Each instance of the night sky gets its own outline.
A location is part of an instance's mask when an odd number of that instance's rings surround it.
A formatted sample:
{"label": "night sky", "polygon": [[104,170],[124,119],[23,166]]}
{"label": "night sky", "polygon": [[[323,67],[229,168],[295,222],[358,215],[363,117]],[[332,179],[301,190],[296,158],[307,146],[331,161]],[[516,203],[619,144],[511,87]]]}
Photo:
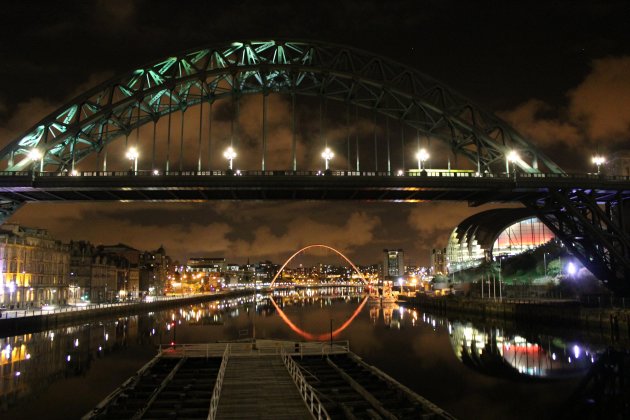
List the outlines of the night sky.
{"label": "night sky", "polygon": [[[447,84],[482,107],[501,116],[568,172],[593,171],[589,158],[598,151],[605,155],[628,147],[630,123],[630,2],[555,1],[551,2],[483,2],[485,7],[469,1],[329,1],[314,2],[280,1],[187,2],[106,0],[98,1],[4,1],[0,17],[0,146],[8,143],[72,97],[117,74],[177,52],[234,40],[276,38],[314,39],[352,46],[405,63]],[[103,204],[26,204],[9,221],[48,229],[53,236],[63,240],[84,239],[97,243],[124,243],[142,249],[154,249],[163,244],[170,255],[181,260],[189,256],[223,256],[232,261],[271,259],[281,263],[303,244],[322,243],[337,247],[358,264],[380,262],[382,248],[405,248],[408,264],[427,264],[431,248],[444,247],[449,233],[464,217],[490,207],[468,208],[466,203],[401,203],[225,202],[160,204],[115,202]],[[303,262],[321,258],[305,256]]]}

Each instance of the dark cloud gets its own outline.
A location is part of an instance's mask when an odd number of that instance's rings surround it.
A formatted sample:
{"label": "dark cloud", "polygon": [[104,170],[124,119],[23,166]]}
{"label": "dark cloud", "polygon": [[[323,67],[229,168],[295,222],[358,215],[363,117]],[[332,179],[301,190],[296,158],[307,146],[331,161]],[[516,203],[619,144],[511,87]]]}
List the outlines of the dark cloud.
{"label": "dark cloud", "polygon": [[582,83],[569,93],[570,103],[570,115],[576,121],[584,124],[588,137],[592,140],[610,144],[626,143],[630,136],[630,56],[623,56],[595,60],[591,72]]}
{"label": "dark cloud", "polygon": [[[512,110],[498,113],[541,148],[548,151],[550,156],[559,156],[558,162],[563,166],[583,171],[587,168],[590,156],[599,150],[605,153],[610,153],[623,148],[627,148],[627,141],[630,137],[630,56],[621,56],[593,60],[591,71],[581,82],[566,93],[566,103],[554,106],[539,99],[529,99]],[[569,148],[568,157],[563,155]]]}

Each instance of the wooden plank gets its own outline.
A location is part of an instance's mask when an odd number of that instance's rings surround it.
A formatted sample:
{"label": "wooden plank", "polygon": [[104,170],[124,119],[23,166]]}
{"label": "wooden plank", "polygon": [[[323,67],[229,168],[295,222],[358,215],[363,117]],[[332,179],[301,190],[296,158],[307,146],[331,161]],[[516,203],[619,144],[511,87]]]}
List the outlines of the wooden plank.
{"label": "wooden plank", "polygon": [[216,418],[225,419],[240,419],[247,418],[270,419],[313,419],[279,356],[260,356],[258,357],[250,357],[230,358],[226,370]]}

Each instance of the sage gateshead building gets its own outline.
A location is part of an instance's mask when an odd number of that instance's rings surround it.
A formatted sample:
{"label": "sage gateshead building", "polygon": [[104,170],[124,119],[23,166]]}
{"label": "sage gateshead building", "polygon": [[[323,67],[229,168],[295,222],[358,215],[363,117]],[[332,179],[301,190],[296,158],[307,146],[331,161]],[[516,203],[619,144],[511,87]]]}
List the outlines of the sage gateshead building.
{"label": "sage gateshead building", "polygon": [[519,209],[510,208],[506,209],[493,209],[476,214],[466,219],[457,226],[450,235],[446,251],[446,256],[448,272],[455,272],[479,266],[485,261],[499,257],[516,255],[544,244],[555,238],[554,234],[537,218],[533,216],[531,210],[523,208]]}

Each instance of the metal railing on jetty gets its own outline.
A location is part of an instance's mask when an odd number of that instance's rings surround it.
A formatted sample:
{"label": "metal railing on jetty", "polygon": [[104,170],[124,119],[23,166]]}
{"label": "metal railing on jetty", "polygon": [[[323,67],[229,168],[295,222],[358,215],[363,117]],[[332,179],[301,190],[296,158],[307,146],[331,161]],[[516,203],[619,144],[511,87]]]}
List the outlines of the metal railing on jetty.
{"label": "metal railing on jetty", "polygon": [[83,416],[81,420],[88,420],[96,418],[105,410],[110,403],[127,390],[133,388],[139,382],[140,378],[156,364],[160,358],[160,353],[152,359],[152,360],[137,371],[135,375],[128,379],[119,387],[111,393],[104,399],[91,411],[84,416]]}
{"label": "metal railing on jetty", "polygon": [[222,342],[195,344],[186,344],[168,345],[164,347],[159,346],[159,355],[162,357],[218,357],[224,355],[227,347],[229,347],[229,357],[248,356],[258,356],[281,355],[285,353],[297,356],[313,355],[324,356],[330,354],[343,354],[349,352],[349,342],[346,340],[342,341],[324,342],[300,342],[258,339],[254,340],[250,340],[244,341]]}
{"label": "metal railing on jetty", "polygon": [[219,401],[227,364],[229,359],[230,353],[231,348],[229,342],[225,347],[219,371],[218,371],[216,380],[211,399],[209,412],[208,416],[208,420],[215,420],[218,408]]}
{"label": "metal railing on jetty", "polygon": [[159,357],[172,357],[176,358],[197,357],[216,357],[222,353],[222,361],[217,376],[211,399],[209,411],[208,420],[215,420],[217,413],[225,372],[229,359],[233,357],[272,356],[280,355],[289,373],[308,409],[316,419],[330,419],[314,388],[309,385],[303,376],[299,366],[293,361],[292,356],[326,356],[332,354],[344,354],[349,352],[349,341],[317,342],[301,342],[266,340],[252,340],[252,341],[221,343],[187,344],[169,346],[165,348],[159,347]]}
{"label": "metal railing on jetty", "polygon": [[[318,420],[325,419],[330,419],[329,415],[318,396],[314,388],[310,385],[306,381],[299,366],[287,352],[282,347],[281,356],[283,361],[287,369],[301,396],[314,418]],[[349,343],[345,341],[345,344],[338,345],[334,350],[338,351],[346,349],[345,353],[349,351]],[[299,343],[302,344],[307,344],[319,345],[323,354],[324,349],[328,347],[328,343]],[[333,343],[330,343],[330,350],[333,350]],[[299,353],[302,354],[301,348]]]}

